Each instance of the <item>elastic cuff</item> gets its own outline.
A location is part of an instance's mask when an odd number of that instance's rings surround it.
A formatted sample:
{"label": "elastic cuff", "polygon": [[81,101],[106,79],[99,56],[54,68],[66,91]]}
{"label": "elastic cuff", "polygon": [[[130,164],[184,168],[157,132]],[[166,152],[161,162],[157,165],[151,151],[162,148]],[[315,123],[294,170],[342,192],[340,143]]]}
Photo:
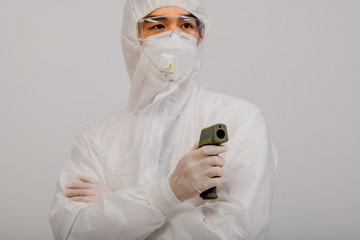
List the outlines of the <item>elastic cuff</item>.
{"label": "elastic cuff", "polygon": [[159,210],[164,216],[168,213],[170,209],[171,209],[175,206],[181,203],[176,197],[172,191],[169,184],[168,178],[166,177],[167,178],[162,178],[159,182],[152,185],[150,191],[150,195],[151,201]]}

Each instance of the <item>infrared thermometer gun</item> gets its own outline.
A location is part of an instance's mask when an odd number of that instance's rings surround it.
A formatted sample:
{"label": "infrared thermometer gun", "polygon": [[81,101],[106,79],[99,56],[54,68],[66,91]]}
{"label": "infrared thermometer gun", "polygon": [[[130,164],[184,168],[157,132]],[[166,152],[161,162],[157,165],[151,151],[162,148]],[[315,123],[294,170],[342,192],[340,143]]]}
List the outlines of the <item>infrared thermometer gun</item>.
{"label": "infrared thermometer gun", "polygon": [[[199,142],[199,147],[201,147],[207,145],[219,145],[228,141],[228,136],[226,126],[227,125],[219,123],[212,126],[202,129]],[[208,189],[200,194],[200,197],[205,200],[210,199],[217,199],[217,189],[218,188],[215,187]]]}

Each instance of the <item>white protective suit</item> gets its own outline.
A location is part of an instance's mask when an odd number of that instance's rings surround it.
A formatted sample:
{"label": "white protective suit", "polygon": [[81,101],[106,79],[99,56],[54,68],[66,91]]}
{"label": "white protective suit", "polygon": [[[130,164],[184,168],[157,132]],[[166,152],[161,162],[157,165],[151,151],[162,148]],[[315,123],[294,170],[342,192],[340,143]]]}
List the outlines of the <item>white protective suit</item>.
{"label": "white protective suit", "polygon": [[[207,32],[209,24],[201,0],[127,0],[123,18],[122,40],[123,50],[131,83],[131,90],[128,108],[108,115],[103,121],[89,125],[77,136],[69,157],[62,169],[50,214],[50,221],[55,239],[222,239],[266,239],[277,159],[265,122],[258,108],[241,99],[205,91],[201,86],[198,79],[202,58],[203,40],[200,44],[196,60],[186,77],[176,82],[164,80],[161,74],[155,70],[143,53],[137,38],[136,27],[137,21],[159,7],[172,6],[183,8],[204,22]],[[222,183],[218,188],[218,200],[205,201],[198,197],[181,203],[172,192],[168,182],[168,177],[181,159],[199,139],[201,129],[216,123],[223,123],[227,125],[229,140],[227,144],[230,149],[226,154]],[[90,204],[72,201],[64,195],[65,184],[71,181],[79,181],[75,176],[79,173],[86,174],[104,183],[112,192],[98,198],[95,202]]]}

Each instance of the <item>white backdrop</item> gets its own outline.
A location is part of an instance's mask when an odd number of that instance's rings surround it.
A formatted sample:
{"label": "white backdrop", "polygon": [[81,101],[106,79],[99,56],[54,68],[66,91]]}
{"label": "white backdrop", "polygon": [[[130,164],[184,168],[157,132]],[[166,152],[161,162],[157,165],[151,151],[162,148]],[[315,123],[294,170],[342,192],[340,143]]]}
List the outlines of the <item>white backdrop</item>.
{"label": "white backdrop", "polygon": [[[211,32],[207,41],[206,58],[201,80],[207,89],[241,97],[257,105],[262,109],[280,155],[269,235],[269,240],[303,240],[307,239],[326,240],[351,240],[360,239],[359,177],[360,163],[360,98],[359,94],[360,84],[360,2],[356,0],[289,0],[259,1],[228,0],[216,1],[205,0],[212,23]],[[0,220],[0,239],[53,239],[47,218],[58,175],[75,136],[86,123],[97,121],[107,113],[126,106],[129,84],[120,44],[121,18],[123,0],[66,0],[58,1],[36,0],[0,0],[0,185],[1,189]]]}

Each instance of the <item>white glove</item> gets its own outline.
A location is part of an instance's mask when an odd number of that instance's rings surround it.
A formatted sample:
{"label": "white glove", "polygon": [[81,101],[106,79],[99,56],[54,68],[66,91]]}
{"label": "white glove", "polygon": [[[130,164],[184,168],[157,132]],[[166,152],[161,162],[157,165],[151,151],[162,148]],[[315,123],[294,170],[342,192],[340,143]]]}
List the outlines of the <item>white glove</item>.
{"label": "white glove", "polygon": [[99,197],[107,193],[108,193],[112,192],[102,183],[97,181],[89,176],[82,174],[78,174],[77,177],[82,181],[81,183],[75,182],[70,182],[66,184],[65,195],[71,199],[72,201],[79,202],[91,203],[93,202]]}
{"label": "white glove", "polygon": [[178,163],[177,166],[169,178],[169,184],[174,194],[180,201],[184,201],[193,198],[203,191],[221,184],[221,177],[223,174],[222,168],[226,161],[218,155],[227,151],[228,151],[228,147],[224,145],[216,146],[218,145],[209,145],[199,148],[198,142]]}

